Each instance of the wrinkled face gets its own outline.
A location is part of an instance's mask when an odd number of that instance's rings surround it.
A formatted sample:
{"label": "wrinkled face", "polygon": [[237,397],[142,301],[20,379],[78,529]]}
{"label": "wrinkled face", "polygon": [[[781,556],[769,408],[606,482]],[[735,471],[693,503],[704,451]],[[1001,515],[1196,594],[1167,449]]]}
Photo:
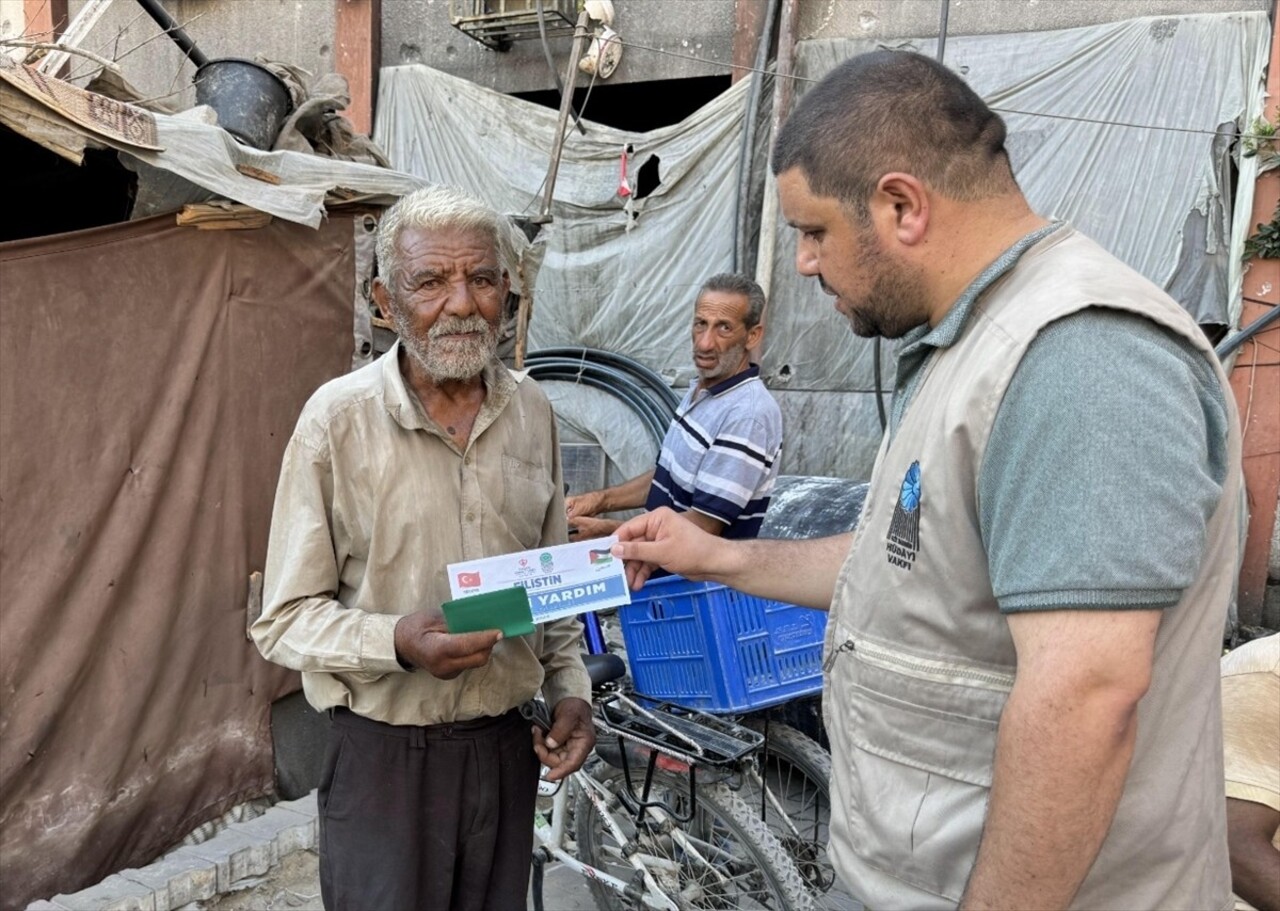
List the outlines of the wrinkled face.
{"label": "wrinkled face", "polygon": [[758,325],[748,330],[744,322],[750,305],[745,295],[720,291],[704,291],[697,300],[692,328],[693,351],[695,367],[700,378],[700,385],[705,388],[745,370],[748,365],[748,349],[758,342],[762,327]]}
{"label": "wrinkled face", "polygon": [[500,317],[509,286],[508,278],[500,267],[491,240],[480,233],[406,228],[399,237],[400,269],[375,290],[375,297],[384,313],[394,322],[405,351],[433,381],[465,380],[479,375],[496,351]]}
{"label": "wrinkled face", "polygon": [[863,337],[897,338],[928,320],[926,289],[920,272],[891,254],[877,237],[870,219],[861,220],[835,198],[813,195],[806,177],[799,168],[792,168],[777,176],[780,207],[788,223],[798,231],[796,266],[799,274],[816,277],[824,291],[835,298],[835,309],[847,318],[854,333]]}

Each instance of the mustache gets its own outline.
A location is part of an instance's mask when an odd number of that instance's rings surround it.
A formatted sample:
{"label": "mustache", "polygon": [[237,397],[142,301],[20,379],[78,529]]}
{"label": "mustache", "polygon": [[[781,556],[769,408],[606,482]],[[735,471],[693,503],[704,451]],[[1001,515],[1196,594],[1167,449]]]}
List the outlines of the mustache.
{"label": "mustache", "polygon": [[428,338],[435,339],[443,335],[471,333],[475,332],[487,334],[491,332],[493,327],[482,317],[477,315],[468,318],[446,317],[436,322],[428,332]]}

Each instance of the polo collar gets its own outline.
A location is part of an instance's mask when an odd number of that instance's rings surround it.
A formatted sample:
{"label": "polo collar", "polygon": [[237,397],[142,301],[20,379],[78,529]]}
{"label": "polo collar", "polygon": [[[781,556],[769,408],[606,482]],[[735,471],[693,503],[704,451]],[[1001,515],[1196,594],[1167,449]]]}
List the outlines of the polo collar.
{"label": "polo collar", "polygon": [[903,336],[898,345],[899,356],[909,356],[921,347],[948,348],[956,342],[967,325],[980,296],[1004,274],[1014,267],[1024,253],[1051,234],[1066,226],[1066,222],[1054,221],[1025,235],[1004,251],[971,282],[937,325],[931,328],[927,323],[911,330]]}
{"label": "polo collar", "polygon": [[759,375],[760,369],[758,365],[750,364],[748,368],[704,390],[702,394],[713,397],[720,395],[741,384]]}

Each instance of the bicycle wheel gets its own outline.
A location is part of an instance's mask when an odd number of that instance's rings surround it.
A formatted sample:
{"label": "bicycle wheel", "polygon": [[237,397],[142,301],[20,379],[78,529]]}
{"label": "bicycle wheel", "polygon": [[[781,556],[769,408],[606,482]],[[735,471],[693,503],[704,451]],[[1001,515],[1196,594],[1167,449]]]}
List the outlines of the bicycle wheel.
{"label": "bicycle wheel", "polygon": [[[621,827],[624,839],[620,845],[589,798],[579,789],[575,803],[577,854],[582,861],[625,881],[633,881],[636,873],[625,857],[638,857],[663,891],[681,909],[813,909],[813,901],[788,854],[741,799],[721,783],[699,785],[696,792],[696,812],[688,823],[680,823],[678,817],[689,815],[688,779],[682,775],[656,771],[649,795],[650,801],[661,801],[662,806],[647,808],[637,817],[621,771],[596,758],[583,771],[609,791],[609,812]],[[588,881],[597,905],[604,911],[623,911],[644,906],[642,901],[627,898],[595,881]],[[644,773],[632,771],[638,789]]]}
{"label": "bicycle wheel", "polygon": [[[766,748],[758,755],[759,775],[748,777],[738,793],[788,851],[814,897],[817,907],[831,911],[846,911],[860,907],[837,878],[827,851],[829,838],[831,755],[811,738],[786,723],[769,721]],[[765,733],[764,719],[750,718],[741,721],[746,726]],[[768,795],[763,792],[761,784],[768,789]]]}

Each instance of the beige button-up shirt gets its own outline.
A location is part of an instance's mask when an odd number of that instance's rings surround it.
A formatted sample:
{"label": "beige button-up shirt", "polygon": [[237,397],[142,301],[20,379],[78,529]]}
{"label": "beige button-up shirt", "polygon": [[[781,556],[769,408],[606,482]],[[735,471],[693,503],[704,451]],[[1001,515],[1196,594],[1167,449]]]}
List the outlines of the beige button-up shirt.
{"label": "beige button-up shirt", "polygon": [[428,416],[400,373],[398,342],[382,359],[322,386],[305,405],[285,454],[275,502],[264,577],[263,612],[250,631],[264,658],[301,671],[306,698],[317,710],[342,705],[363,716],[393,724],[432,724],[499,715],[542,691],[549,705],[569,695],[589,699],[590,687],[580,654],[581,626],[576,617],[549,623],[531,635],[499,641],[488,664],[442,681],[421,668],[407,673],[395,657],[394,628],[400,616],[451,599],[446,564],[564,542],[567,536],[559,450],[554,415],[537,384],[493,361],[483,373],[487,393],[466,448],[461,452]]}

